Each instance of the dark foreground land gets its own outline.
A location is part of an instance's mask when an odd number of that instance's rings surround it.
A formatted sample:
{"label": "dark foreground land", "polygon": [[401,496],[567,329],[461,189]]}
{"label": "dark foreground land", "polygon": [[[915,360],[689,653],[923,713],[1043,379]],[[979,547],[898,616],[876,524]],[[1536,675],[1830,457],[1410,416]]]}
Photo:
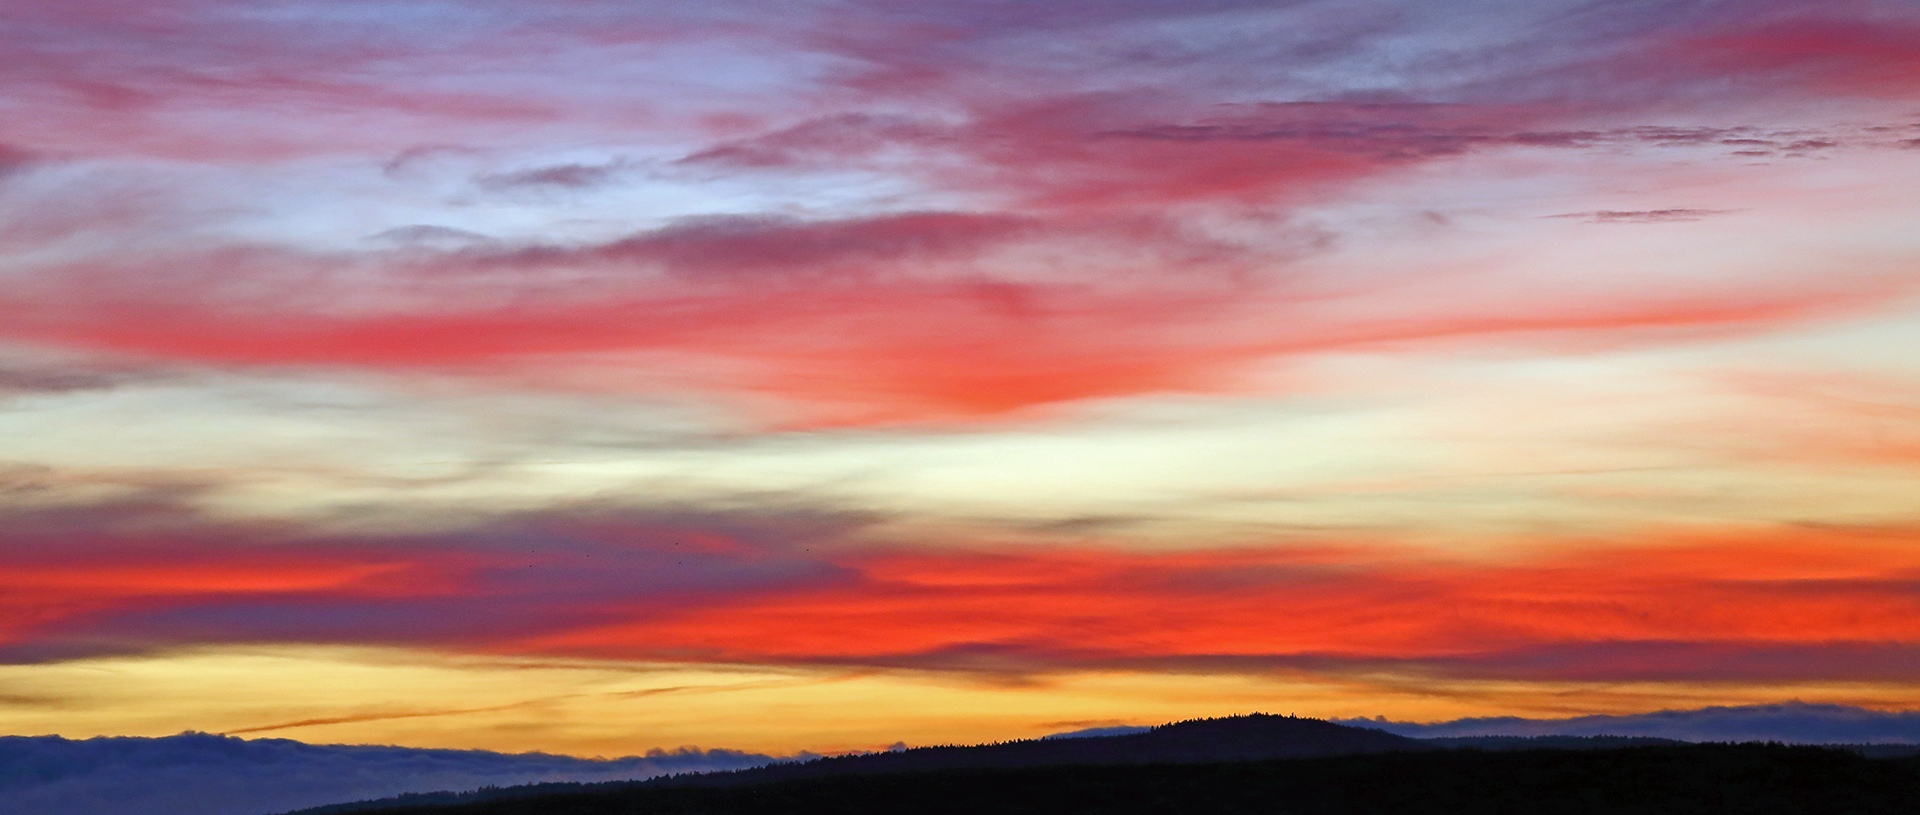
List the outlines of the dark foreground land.
{"label": "dark foreground land", "polygon": [[1151,813],[1339,813],[1343,815],[1473,813],[1544,815],[1583,813],[1717,813],[1753,815],[1780,813],[1920,813],[1920,758],[1874,759],[1835,749],[1750,744],[1646,746],[1593,750],[1433,750],[1242,762],[931,770],[876,774],[844,774],[716,785],[669,778],[632,786],[442,806],[389,808],[365,811],[405,815],[856,815],[1031,813],[1049,815]]}

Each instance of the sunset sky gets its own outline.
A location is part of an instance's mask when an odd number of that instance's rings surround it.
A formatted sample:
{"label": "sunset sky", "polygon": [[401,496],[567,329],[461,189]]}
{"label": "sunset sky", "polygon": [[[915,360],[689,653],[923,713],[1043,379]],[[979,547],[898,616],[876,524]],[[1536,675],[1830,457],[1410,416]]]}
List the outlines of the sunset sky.
{"label": "sunset sky", "polygon": [[977,741],[1258,710],[1325,717],[1566,716],[1792,700],[1920,710],[1920,5],[1908,0],[787,0],[8,0],[0,14],[0,733],[78,736],[206,732],[324,741],[617,756],[685,744],[780,752]]}

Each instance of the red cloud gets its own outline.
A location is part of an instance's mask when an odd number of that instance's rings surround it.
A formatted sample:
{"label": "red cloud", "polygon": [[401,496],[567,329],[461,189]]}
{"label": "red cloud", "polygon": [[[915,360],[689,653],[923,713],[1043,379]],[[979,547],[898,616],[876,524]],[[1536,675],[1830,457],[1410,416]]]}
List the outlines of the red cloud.
{"label": "red cloud", "polygon": [[[685,18],[579,21],[537,10],[523,30],[534,43],[655,41],[674,31],[831,49],[872,69],[823,78],[818,95],[746,120],[789,124],[694,151],[668,172],[766,173],[876,168],[973,211],[899,212],[811,220],[736,216],[690,220],[595,246],[396,252],[314,256],[272,248],[155,249],[22,272],[0,299],[0,338],[214,363],[480,368],[493,373],[586,366],[585,357],[674,358],[637,376],[712,391],[779,396],[804,423],[855,423],[988,417],[1074,400],[1170,391],[1226,390],[1258,360],[1304,351],[1460,336],[1744,327],[1797,319],[1876,299],[1897,285],[1882,279],[1676,291],[1551,291],[1552,283],[1518,282],[1515,291],[1445,302],[1385,289],[1336,297],[1290,285],[1286,268],[1313,242],[1284,213],[1416,162],[1496,146],[1581,148],[1756,141],[1746,129],[1652,127],[1557,131],[1579,106],[1379,103],[1215,103],[1249,97],[1215,74],[1186,74],[1144,59],[1142,81],[1099,93],[1041,70],[1022,83],[980,82],[970,67],[999,77],[1036,58],[1002,36],[1042,28],[1180,17],[1190,5],[1144,3],[1113,7],[875,9],[858,5],[830,31]],[[25,7],[66,36],[140,44],[115,60],[88,60],[80,50],[24,47],[0,56],[0,71],[48,92],[22,109],[61,121],[28,128],[50,142],[176,140],[210,162],[248,158],[197,123],[166,118],[184,109],[235,111],[234,122],[351,151],[354,139],[393,140],[404,128],[339,124],[365,114],[516,128],[555,125],[589,143],[605,121],[553,94],[428,91],[391,65],[439,66],[404,29],[368,23],[381,37],[307,40],[256,36],[269,20],[221,17],[222,2],[151,5],[122,20],[114,3]],[[1843,93],[1903,93],[1919,59],[1911,26],[1834,17],[1665,35],[1649,72],[1686,78],[1744,76]],[[193,228],[106,194],[95,210],[27,212],[3,236],[25,255],[131,232],[193,234]],[[478,187],[607,185],[624,164],[563,164],[476,177]],[[531,45],[498,37],[511,15],[477,27],[470,54],[483,62]],[[1269,219],[1235,241],[1211,236],[1203,224],[1222,213]],[[1706,210],[1601,211],[1599,220],[1683,220]],[[883,98],[837,96],[849,86],[899,79]],[[1221,70],[1281,56],[1256,49],[1231,55]],[[1592,79],[1620,68],[1610,62],[1580,67]],[[314,120],[270,113],[319,108]],[[1444,270],[1391,271],[1401,281]]]}
{"label": "red cloud", "polygon": [[4,640],[12,659],[101,647],[145,647],[218,642],[398,643],[448,649],[630,659],[964,667],[988,656],[1000,671],[1172,665],[1221,670],[1276,665],[1329,669],[1352,665],[1461,673],[1592,679],[1720,674],[1753,680],[1789,670],[1789,654],[1842,647],[1848,656],[1825,668],[1792,667],[1797,674],[1837,680],[1879,675],[1920,644],[1920,562],[1914,530],[1793,529],[1644,537],[1593,548],[1535,541],[1536,555],[1519,561],[1464,561],[1396,549],[1279,547],[1168,553],[1080,549],[878,550],[815,545],[834,525],[769,517],[720,523],[692,518],[523,522],[446,537],[257,545],[246,532],[216,529],[167,545],[100,534],[86,546],[40,545],[5,558]]}
{"label": "red cloud", "polygon": [[13,554],[0,569],[0,647],[33,644],[36,631],[45,626],[59,626],[101,615],[127,614],[173,607],[224,603],[243,598],[280,598],[313,594],[347,602],[401,597],[414,598],[456,588],[442,571],[424,568],[404,557],[368,551],[231,551],[188,542],[155,543],[150,541],[131,544],[74,544],[55,552]]}
{"label": "red cloud", "polygon": [[1306,199],[1325,192],[1328,184],[1373,176],[1388,166],[1379,157],[1309,140],[1190,140],[1144,137],[1126,127],[1140,121],[1136,108],[1148,99],[1090,97],[1059,100],[1040,105],[992,112],[969,128],[966,148],[988,172],[978,183],[992,190],[1022,195],[1038,207],[1100,210],[1171,207],[1198,201],[1232,204]]}
{"label": "red cloud", "polygon": [[[1241,249],[1183,243],[1180,236],[1106,228],[1076,234],[1011,217],[927,213],[828,223],[720,222],[676,227],[591,249],[449,254],[421,266],[395,259],[393,307],[333,308],[327,300],[358,295],[328,279],[353,264],[258,251],[148,263],[200,270],[170,289],[138,279],[142,269],[75,269],[60,286],[0,295],[1,334],[11,339],[218,363],[522,369],[527,365],[566,368],[569,356],[633,351],[683,354],[656,373],[693,388],[778,395],[811,423],[882,422],[988,417],[1057,402],[1158,392],[1231,390],[1238,372],[1261,358],[1371,344],[1518,333],[1607,334],[1656,329],[1713,329],[1778,323],[1877,302],[1903,281],[1860,277],[1811,287],[1746,291],[1622,292],[1609,299],[1511,291],[1483,299],[1417,300],[1385,290],[1334,298],[1293,296],[1283,280],[1234,280],[1249,256]],[[991,252],[1050,251],[1075,241],[1105,240],[1116,258],[1129,249],[1149,267],[1096,283],[995,281],[981,257]],[[302,290],[250,303],[227,293],[283,289],[276,279],[299,280]]]}
{"label": "red cloud", "polygon": [[824,660],[883,663],[989,646],[1006,649],[1038,664],[1212,658],[1473,662],[1506,653],[1604,643],[1683,642],[1720,643],[1701,654],[1844,642],[1920,647],[1920,561],[1907,550],[1911,535],[1877,538],[1811,530],[1746,541],[1704,542],[1569,555],[1522,564],[1379,563],[1333,567],[1322,552],[1277,550],[1161,555],[1067,550],[1001,555],[887,554],[846,562],[863,576],[858,584],[771,592],[642,622],[560,633],[523,643],[519,647],[608,656],[671,651],[746,661]]}
{"label": "red cloud", "polygon": [[1909,99],[1920,93],[1920,22],[1910,19],[1885,20],[1809,17],[1779,21],[1749,28],[1689,38],[1674,48],[1674,58],[1693,71],[1789,88],[1806,93],[1835,93],[1868,97]]}

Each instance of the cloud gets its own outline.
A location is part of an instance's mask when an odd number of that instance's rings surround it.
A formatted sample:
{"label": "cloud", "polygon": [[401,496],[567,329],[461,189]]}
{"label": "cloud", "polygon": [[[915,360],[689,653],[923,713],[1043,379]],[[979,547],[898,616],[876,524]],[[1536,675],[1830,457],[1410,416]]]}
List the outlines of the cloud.
{"label": "cloud", "polygon": [[300,643],[429,647],[463,652],[679,662],[864,666],[1012,677],[1063,670],[1390,672],[1550,681],[1880,681],[1905,677],[1920,643],[1910,530],[1783,529],[1773,533],[1632,541],[1632,545],[1493,563],[1450,561],[1384,547],[1304,546],[1162,553],[1064,547],[971,552],[862,544],[858,519],[798,513],[596,512],[575,508],[495,520],[438,534],[301,537],[282,529],[174,523],[178,531],[156,532],[151,519],[121,527],[18,524],[4,563],[8,602],[0,607],[0,655],[13,664],[221,643]]}
{"label": "cloud", "polygon": [[[605,656],[670,641],[717,659],[808,660],[946,670],[1021,671],[1068,665],[1167,669],[1189,659],[1191,670],[1234,670],[1209,658],[1234,654],[1319,670],[1430,670],[1453,675],[1528,675],[1560,679],[1826,677],[1893,678],[1910,657],[1914,633],[1899,621],[1911,587],[1895,576],[1774,581],[1720,559],[1759,545],[1674,549],[1639,560],[1620,552],[1524,566],[1351,566],[1366,555],[1293,550],[1144,555],[1063,551],[985,556],[894,553],[841,562],[859,572],[859,581],[827,587],[764,591],[752,600],[677,614],[657,621],[570,632],[541,642],[541,646]],[[1630,645],[1569,660],[1539,650],[1564,647],[1578,654],[1584,643],[1670,637],[1681,632],[1720,643],[1662,648],[1659,659],[1632,658]],[[1861,642],[1849,659],[1826,644],[1846,638]],[[1879,627],[1875,633],[1834,626],[1842,619]],[[858,639],[836,638],[835,630],[858,630]],[[1888,562],[1886,575],[1909,567]],[[1877,623],[1857,616],[1871,607]]]}
{"label": "cloud", "polygon": [[1809,12],[1803,4],[1770,0],[1659,0],[1622,6],[1575,2],[1498,3],[1472,14],[1442,14],[1404,2],[1336,9],[1314,3],[1126,3],[1068,20],[1000,6],[964,9],[942,3],[908,13],[856,3],[827,18],[830,29],[813,34],[813,43],[849,58],[854,64],[832,77],[852,91],[891,99],[980,98],[1039,87],[1076,92],[1149,88],[1200,90],[1231,98],[1553,104],[1590,111],[1658,108],[1675,101],[1730,107],[1818,101],[1823,93],[1860,98],[1895,98],[1912,89],[1912,8],[1895,0],[1844,2]]}
{"label": "cloud", "polygon": [[0,343],[0,399],[24,396],[66,394],[87,391],[107,391],[125,386],[155,384],[179,379],[183,372],[179,367],[147,360],[128,359],[114,355],[94,355],[12,344]]}
{"label": "cloud", "polygon": [[1152,727],[1140,726],[1102,726],[1052,734],[1041,738],[1046,739],[1065,739],[1127,735],[1149,731]]}
{"label": "cloud", "polygon": [[[1,454],[75,466],[0,472],[0,661],[24,664],[265,644],[682,664],[818,666],[1004,685],[1127,672],[1315,677],[1349,688],[1384,676],[1422,688],[1701,682],[1754,698],[1768,686],[1910,682],[1920,641],[1915,528],[1902,524],[1900,480],[1919,457],[1897,387],[1824,407],[1701,385],[1719,365],[1872,367],[1907,344],[1847,319],[1902,308],[1915,292],[1907,156],[1920,24],[1902,2],[1503,0],[1464,11],[1439,4],[1170,0],[923,2],[629,2],[275,3],[271,14],[229,0],[20,0],[0,41],[0,79],[11,89],[0,177],[0,342],[0,407],[47,433],[15,433]],[[348,721],[454,728],[449,711],[377,707],[247,714],[257,732]],[[1545,519],[1556,529],[1615,529],[1477,539],[1475,556],[1396,544]],[[1802,512],[1888,525],[1707,528],[1713,518]],[[1278,501],[1221,499],[1217,486],[1300,472]],[[1634,508],[1701,525],[1690,533],[1628,528]],[[1538,471],[1611,474],[1521,484],[1540,456]],[[764,500],[756,484],[798,485],[798,499]],[[970,512],[1028,517],[953,529]]]}
{"label": "cloud", "polygon": [[1682,37],[1672,56],[1682,64],[1701,73],[1732,78],[1747,87],[1771,85],[1789,87],[1801,92],[1823,92],[1896,99],[1907,98],[1920,87],[1920,19],[1908,7],[1858,2],[1853,8],[1875,8],[1892,13],[1851,16],[1845,3],[1838,14],[1801,14]]}
{"label": "cloud", "polygon": [[174,3],[133,16],[39,3],[18,13],[34,33],[9,43],[0,73],[33,99],[21,129],[40,141],[23,147],[116,155],[132,152],[212,161],[396,149],[456,131],[477,141],[515,142],[539,134],[577,143],[615,140],[639,127],[687,136],[717,118],[783,123],[790,138],[765,150],[714,148],[705,157],[750,166],[781,164],[847,146],[830,124],[809,130],[798,122],[899,121],[1022,97],[1031,100],[1144,89],[1212,102],[1253,99],[1336,101],[1344,99],[1641,104],[1714,90],[1735,102],[1839,94],[1883,98],[1911,91],[1913,17],[1895,2],[1848,2],[1811,15],[1797,4],[1753,0],[1643,3],[1621,8],[1574,2],[1509,3],[1493,14],[1442,17],[1407,2],[1337,10],[1311,2],[1069,3],[1046,12],[1005,4],[798,3],[778,19],[754,14],[748,5],[657,3],[641,8],[596,2],[546,8],[486,2],[456,6],[410,5],[405,13],[369,15],[328,11],[323,4],[290,3],[286,14],[262,17],[230,2]]}
{"label": "cloud", "polygon": [[840,169],[892,146],[922,146],[955,138],[949,127],[905,116],[850,112],[816,118],[751,137],[729,139],[678,160],[681,165],[760,169]]}
{"label": "cloud", "polygon": [[124,378],[106,373],[73,369],[23,368],[0,367],[0,394],[16,393],[58,393],[85,390],[107,389],[117,386]]}
{"label": "cloud", "polygon": [[[1021,231],[1035,228],[1032,222],[1010,215],[955,212],[911,212],[815,223],[767,216],[716,216],[694,218],[587,250],[586,259],[626,264],[657,265],[674,275],[695,278],[777,275],[786,277],[867,278],[911,274],[919,264],[949,258],[972,258],[990,250],[994,244],[1019,238]],[[530,250],[528,258],[539,259],[545,250]]]}
{"label": "cloud", "polygon": [[1730,213],[1734,210],[1718,210],[1673,208],[1656,210],[1628,211],[1607,210],[1546,216],[1553,218],[1578,218],[1590,223],[1663,223],[1699,221],[1711,216]]}
{"label": "cloud", "polygon": [[[1912,285],[1891,261],[1864,260],[1842,274],[1806,275],[1815,259],[1786,253],[1768,285],[1730,288],[1688,276],[1482,279],[1487,269],[1434,261],[1343,281],[1333,273],[1296,274],[1293,267],[1328,251],[1308,226],[1281,219],[1215,222],[1134,211],[1123,199],[1161,182],[1128,176],[1124,160],[1095,182],[1093,155],[1084,157],[1087,184],[1130,187],[1086,212],[1028,214],[1024,210],[912,211],[826,219],[743,214],[689,218],[599,243],[518,246],[406,226],[382,239],[408,248],[322,254],[254,244],[89,259],[36,270],[33,281],[0,295],[0,332],[17,342],[186,363],[496,372],[561,371],[608,354],[630,354],[641,381],[671,381],[692,392],[774,399],[788,427],[981,420],[1076,400],[1176,392],[1232,392],[1240,378],[1263,362],[1338,349],[1472,337],[1531,343],[1550,335],[1605,335],[1620,342],[1663,329],[1742,333],[1882,305]],[[1669,222],[1719,211],[1692,209],[1595,211],[1584,217],[1602,222]],[[1043,195],[1089,196],[1075,157]],[[1220,151],[1217,180],[1238,187],[1266,185]],[[1446,286],[1444,298],[1413,294]]]}
{"label": "cloud", "polygon": [[[115,134],[78,155],[190,157],[192,166],[260,176],[261,198],[304,202],[321,182],[288,173],[301,155],[347,156],[380,184],[339,181],[330,216],[289,204],[278,234],[236,214],[263,206],[251,193],[167,181],[183,162],[140,164],[155,180],[137,195],[104,188],[93,202],[29,202],[14,229],[23,280],[0,297],[0,332],[19,342],[214,365],[562,371],[593,358],[648,359],[636,377],[727,400],[781,403],[770,423],[784,427],[992,420],[1084,400],[1172,393],[1232,393],[1256,371],[1297,354],[1457,337],[1757,330],[1883,301],[1907,283],[1794,272],[1798,284],[1689,289],[1682,274],[1567,292],[1543,274],[1489,296],[1430,302],[1406,293],[1459,270],[1393,259],[1394,269],[1304,267],[1364,239],[1311,212],[1446,163],[1493,155],[1525,163],[1544,150],[1633,157],[1681,150],[1789,155],[1849,152],[1858,134],[1731,124],[1717,107],[1691,125],[1650,96],[1610,95],[1652,49],[1687,46],[1720,57],[1660,61],[1646,80],[1712,84],[1732,69],[1817,78],[1905,65],[1900,43],[1847,20],[1896,23],[1868,5],[1835,10],[1801,39],[1785,39],[1777,3],[1740,16],[1734,4],[1651,4],[1618,11],[1571,3],[1515,6],[1513,19],[1440,39],[1414,6],[1334,13],[1318,4],[1133,2],[1044,11],[1013,5],[809,4],[777,22],[727,8],[586,6],[567,12],[483,4],[341,20],[319,37],[285,35],[320,7],[269,19],[198,1],[175,25],[41,5],[32,14],[59,36],[118,46],[116,60],[76,63],[70,51],[29,44],[1,65],[41,89],[35,134]],[[633,46],[686,42],[738,72],[711,72],[700,60],[630,70],[713,81],[719,112],[687,101],[707,97],[617,71]],[[1703,208],[1581,210],[1595,222],[1654,224],[1724,211]],[[1560,96],[1486,90],[1559,71]],[[455,167],[457,193],[438,187],[435,160],[483,156],[491,168]],[[421,45],[420,29],[457,30],[458,61]],[[275,131],[278,148],[227,149],[247,127]],[[546,193],[592,189],[604,208],[559,207]],[[650,111],[602,114],[615,87]],[[671,180],[702,192],[682,202],[647,185]],[[354,222],[344,243],[314,224]],[[527,145],[566,144],[573,153],[545,154]],[[732,61],[749,50],[772,62]]]}
{"label": "cloud", "polygon": [[[1843,675],[1854,681],[1900,682],[1911,675],[1912,666],[1920,659],[1920,647],[1901,637],[1892,642],[1876,639],[1798,642],[1763,637],[1760,641],[1615,639],[1596,642],[1572,642],[1438,658],[1427,662],[1434,669],[1452,676],[1550,681],[1603,677],[1615,681],[1671,681],[1738,682],[1762,678],[1773,682],[1820,681]],[[1916,587],[1897,583],[1887,590],[1891,596],[1902,596]]]}
{"label": "cloud", "polygon": [[726,750],[683,748],[609,760],[576,758],[535,753],[518,754],[373,746],[313,745],[278,739],[247,740],[197,733],[160,738],[99,738],[72,741],[54,736],[0,738],[0,794],[17,815],[118,815],[135,812],[157,815],[249,815],[422,792],[561,781],[590,782],[644,778],[662,774],[737,769],[780,761],[777,757]]}
{"label": "cloud", "polygon": [[231,736],[322,725],[343,724],[460,715],[518,709],[538,704],[538,701],[491,707],[422,711],[389,711],[330,717],[303,719],[229,730],[219,734]]}
{"label": "cloud", "polygon": [[[1134,232],[1130,245],[1097,246],[1095,240],[1121,236],[1120,225],[1064,233],[1009,215],[924,212],[818,222],[739,217],[689,220],[605,244],[583,248],[459,249],[429,257],[328,259],[254,248],[144,262],[123,268],[81,266],[43,280],[41,292],[18,291],[0,310],[19,317],[8,332],[27,341],[200,362],[411,367],[513,362],[514,357],[668,350],[733,361],[725,378],[690,380],[722,391],[736,388],[846,404],[853,412],[881,418],[992,413],[1051,401],[1198,385],[1213,370],[1193,354],[1161,347],[1166,333],[1190,331],[1218,310],[1219,293],[1168,291],[1166,285],[997,280],[981,265],[984,254],[1087,250],[1141,268],[1163,259],[1202,269],[1219,251],[1166,230]],[[369,271],[392,280],[390,306],[354,293]],[[140,271],[152,263],[197,273],[156,288]],[[1226,348],[1212,353],[1245,360],[1248,350]],[[374,308],[341,310],[357,300]]]}
{"label": "cloud", "polygon": [[[460,50],[465,68],[482,71],[569,39],[572,32],[476,6],[460,13],[417,5],[394,15],[335,14],[315,4],[289,3],[285,14],[262,16],[221,0],[180,0],[129,13],[112,3],[40,4],[18,11],[23,33],[8,38],[0,75],[34,102],[19,120],[39,138],[30,148],[105,155],[145,154],[192,160],[274,159],[355,149],[386,149],[464,125],[469,133],[502,124],[512,128],[540,127],[566,115],[581,98],[557,88],[543,94],[461,79],[442,62],[447,48]],[[441,37],[435,48],[421,48],[420,30],[437,26]],[[691,37],[700,26],[684,16],[674,27]],[[615,102],[605,112],[631,113]]]}
{"label": "cloud", "polygon": [[492,237],[471,231],[431,224],[415,224],[385,230],[367,237],[368,241],[399,247],[428,249],[442,251],[469,249],[477,247],[488,247],[498,242]]}
{"label": "cloud", "polygon": [[812,544],[844,538],[861,523],[858,518],[799,514],[605,513],[583,506],[545,515],[523,516],[456,532],[425,535],[315,537],[281,525],[222,525],[196,520],[190,510],[162,502],[145,506],[73,508],[39,514],[14,512],[0,605],[0,661],[19,664],[98,654],[141,652],[197,643],[280,642],[383,643],[496,651],[513,640],[616,619],[657,616],[687,603],[753,594],[762,588],[838,582],[848,573],[828,560],[802,554]]}
{"label": "cloud", "polygon": [[1791,703],[1663,711],[1628,715],[1596,715],[1557,719],[1527,719],[1512,717],[1474,718],[1424,724],[1373,719],[1345,720],[1341,723],[1377,728],[1401,735],[1423,738],[1487,735],[1533,736],[1554,735],[1590,736],[1594,735],[1649,736],[1691,741],[1779,741],[1791,743],[1849,743],[1853,744],[1920,743],[1920,712],[1876,710],[1842,705]]}
{"label": "cloud", "polygon": [[479,175],[474,181],[483,189],[494,192],[535,189],[586,189],[609,183],[623,166],[618,162],[604,164],[559,164],[505,172]]}
{"label": "cloud", "polygon": [[0,143],[0,181],[4,180],[9,176],[23,171],[40,159],[35,153],[4,143]]}

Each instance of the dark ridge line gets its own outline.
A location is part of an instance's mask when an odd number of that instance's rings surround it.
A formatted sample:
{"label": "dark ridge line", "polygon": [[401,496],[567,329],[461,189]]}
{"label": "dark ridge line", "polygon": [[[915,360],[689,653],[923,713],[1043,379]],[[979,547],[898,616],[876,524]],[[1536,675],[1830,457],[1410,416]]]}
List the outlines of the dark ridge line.
{"label": "dark ridge line", "polygon": [[[1381,730],[1300,717],[1255,713],[1247,715],[1189,720],[1161,725],[1138,733],[1065,739],[1035,738],[966,745],[925,746],[892,751],[809,758],[746,769],[672,774],[637,780],[594,782],[555,782],[480,789],[468,792],[408,793],[393,798],[341,803],[299,810],[283,815],[332,815],[400,809],[430,812],[435,808],[564,796],[612,795],[625,791],[706,788],[713,789],[911,774],[1131,766],[1207,765],[1402,753],[1467,752],[1536,752],[1587,753],[1638,748],[1681,748],[1702,744],[1649,736],[1472,736],[1419,738],[1398,736]],[[1841,751],[1869,759],[1920,757],[1920,745],[1859,745],[1802,746],[1818,750]],[[1705,742],[1705,746],[1736,746]]]}

